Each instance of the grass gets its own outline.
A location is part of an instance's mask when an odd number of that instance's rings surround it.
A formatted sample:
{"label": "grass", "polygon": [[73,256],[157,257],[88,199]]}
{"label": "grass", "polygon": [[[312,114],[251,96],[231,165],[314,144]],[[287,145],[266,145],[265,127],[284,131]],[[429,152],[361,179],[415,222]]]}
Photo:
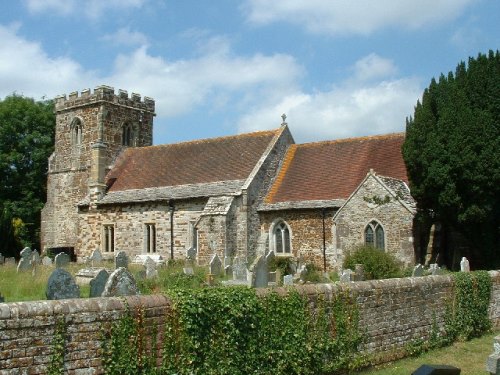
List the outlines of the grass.
{"label": "grass", "polygon": [[500,330],[483,336],[466,342],[457,342],[450,346],[434,350],[424,353],[417,357],[407,358],[383,365],[379,368],[362,371],[357,373],[365,375],[392,375],[411,374],[422,365],[426,364],[443,365],[450,365],[460,368],[462,375],[486,375],[486,364],[487,358],[493,351],[493,338],[500,334]]}

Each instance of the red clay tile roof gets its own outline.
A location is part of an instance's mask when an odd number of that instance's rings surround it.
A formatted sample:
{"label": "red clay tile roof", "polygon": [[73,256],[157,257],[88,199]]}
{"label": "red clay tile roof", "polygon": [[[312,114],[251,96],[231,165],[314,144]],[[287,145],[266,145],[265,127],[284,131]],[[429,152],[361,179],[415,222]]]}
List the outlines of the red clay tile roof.
{"label": "red clay tile roof", "polygon": [[334,141],[311,143],[291,146],[288,151],[279,174],[265,200],[267,204],[291,201],[323,200],[346,199],[351,195],[367,174],[371,168],[378,174],[402,180],[407,182],[406,168],[402,156],[401,149],[404,139],[404,133],[345,139]]}
{"label": "red clay tile roof", "polygon": [[114,168],[107,174],[107,182],[110,192],[123,190],[205,183],[234,180],[244,180],[248,177],[268,146],[278,130],[250,133],[234,136],[216,138],[173,144],[126,149],[117,160]]}

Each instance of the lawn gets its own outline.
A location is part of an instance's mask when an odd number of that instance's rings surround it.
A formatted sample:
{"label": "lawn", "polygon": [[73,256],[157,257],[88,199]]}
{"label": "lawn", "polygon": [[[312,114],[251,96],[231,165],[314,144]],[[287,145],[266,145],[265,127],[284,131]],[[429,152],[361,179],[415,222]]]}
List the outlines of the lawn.
{"label": "lawn", "polygon": [[493,341],[494,337],[500,334],[500,330],[484,335],[481,338],[473,339],[467,342],[456,342],[451,346],[434,350],[420,355],[419,357],[408,358],[382,365],[379,369],[372,369],[359,372],[359,374],[368,375],[396,375],[411,374],[422,365],[426,364],[445,365],[449,365],[457,367],[461,369],[461,375],[484,375],[489,373],[486,370],[486,365],[487,357],[493,353]]}

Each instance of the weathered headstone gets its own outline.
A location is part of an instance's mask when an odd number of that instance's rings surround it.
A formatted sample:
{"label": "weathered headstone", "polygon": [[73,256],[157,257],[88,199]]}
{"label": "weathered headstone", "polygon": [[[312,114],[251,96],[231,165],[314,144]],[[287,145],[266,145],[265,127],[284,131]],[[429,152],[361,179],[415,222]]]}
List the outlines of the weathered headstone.
{"label": "weathered headstone", "polygon": [[54,263],[56,267],[56,268],[60,268],[64,267],[68,265],[70,261],[70,258],[68,254],[64,253],[60,253],[55,256]]}
{"label": "weathered headstone", "polygon": [[116,269],[121,267],[126,268],[128,268],[128,257],[125,251],[120,251],[116,253],[115,258],[115,267]]}
{"label": "weathered headstone", "polygon": [[268,287],[268,268],[265,256],[262,255],[257,257],[257,258],[252,265],[250,269],[252,273],[252,287],[259,288],[264,287]]}
{"label": "weathered headstone", "polygon": [[183,273],[186,275],[194,275],[194,271],[192,267],[186,267],[184,268],[183,269]]}
{"label": "weathered headstone", "polygon": [[194,247],[190,247],[186,252],[186,258],[189,260],[195,260],[196,258],[197,253],[197,249]]}
{"label": "weathered headstone", "polygon": [[92,268],[93,267],[99,266],[103,259],[102,255],[99,249],[100,248],[96,248],[91,254],[88,260],[90,260]]}
{"label": "weathered headstone", "polygon": [[443,274],[443,270],[439,267],[437,263],[432,263],[434,264],[430,264],[429,269],[429,270],[431,273],[431,275],[441,275]]}
{"label": "weathered headstone", "polygon": [[276,256],[274,251],[270,251],[266,256],[266,262],[268,266],[268,267],[275,262]]}
{"label": "weathered headstone", "polygon": [[423,265],[419,264],[417,264],[414,268],[412,272],[412,277],[419,277],[423,276],[424,270],[424,269]]}
{"label": "weathered headstone", "polygon": [[283,285],[286,286],[293,285],[293,275],[285,275],[283,278]]}
{"label": "weathered headstone", "polygon": [[486,369],[490,374],[499,375],[500,375],[500,336],[496,336],[494,339],[493,348],[493,353],[487,357]]}
{"label": "weathered headstone", "polygon": [[306,281],[307,273],[307,268],[305,263],[298,268],[298,277],[301,282],[305,282]]}
{"label": "weathered headstone", "polygon": [[95,297],[100,297],[102,294],[104,290],[106,284],[109,277],[109,273],[104,269],[100,269],[96,276],[90,280],[90,291],[89,296],[90,298]]}
{"label": "weathered headstone", "polygon": [[4,264],[5,257],[0,253],[0,265]]}
{"label": "weathered headstone", "polygon": [[37,250],[34,250],[32,253],[31,260],[33,265],[37,265],[41,264],[41,258]]}
{"label": "weathered headstone", "polygon": [[69,272],[61,268],[56,268],[52,273],[49,278],[47,287],[46,296],[48,300],[55,300],[73,298],[80,298],[80,292],[79,287]]}
{"label": "weathered headstone", "polygon": [[29,247],[25,247],[20,253],[21,257],[17,267],[17,272],[21,272],[29,270],[31,270],[32,266],[32,252],[30,248]]}
{"label": "weathered headstone", "polygon": [[462,272],[470,272],[470,265],[468,259],[466,257],[462,257],[462,259],[460,263],[461,271]]}
{"label": "weathered headstone", "polygon": [[247,269],[244,263],[240,258],[236,257],[233,260],[233,266],[232,264],[233,270],[233,280],[238,281],[243,281],[247,280]]}
{"label": "weathered headstone", "polygon": [[4,264],[7,265],[15,265],[16,263],[15,257],[7,257],[6,259],[5,257]]}
{"label": "weathered headstone", "polygon": [[139,295],[139,290],[135,280],[130,272],[126,268],[120,267],[113,272],[109,277],[106,283],[102,296],[105,297],[118,296]]}
{"label": "weathered headstone", "polygon": [[209,265],[209,273],[215,275],[220,275],[222,271],[222,262],[220,258],[219,258],[217,254],[214,254],[211,259]]}
{"label": "weathered headstone", "polygon": [[47,266],[51,266],[53,264],[52,259],[48,256],[44,256],[42,259],[42,265]]}
{"label": "weathered headstone", "polygon": [[157,264],[153,259],[148,256],[144,262],[145,271],[145,275],[146,279],[150,279],[154,278],[158,276],[157,265]]}
{"label": "weathered headstone", "polygon": [[344,269],[340,277],[340,282],[349,282],[353,281],[353,272],[351,269],[347,268],[348,269]]}
{"label": "weathered headstone", "polygon": [[228,265],[224,267],[225,276],[229,278],[233,278],[233,269],[231,265]]}
{"label": "weathered headstone", "polygon": [[363,264],[355,264],[355,270],[354,277],[354,281],[363,281],[365,277],[364,274],[364,268]]}

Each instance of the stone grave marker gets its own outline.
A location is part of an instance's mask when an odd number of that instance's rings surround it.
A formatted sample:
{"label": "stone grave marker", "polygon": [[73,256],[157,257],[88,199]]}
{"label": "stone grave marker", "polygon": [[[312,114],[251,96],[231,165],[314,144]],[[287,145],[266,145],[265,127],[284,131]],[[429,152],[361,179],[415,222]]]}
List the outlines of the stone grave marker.
{"label": "stone grave marker", "polygon": [[0,252],[0,265],[4,264],[5,258]]}
{"label": "stone grave marker", "polygon": [[275,253],[274,251],[270,251],[266,256],[266,262],[268,266],[275,262],[275,257],[276,259]]}
{"label": "stone grave marker", "polygon": [[100,264],[103,260],[103,257],[99,249],[100,248],[96,248],[91,254],[89,258],[87,259],[91,262],[91,266],[94,267],[100,265]]}
{"label": "stone grave marker", "polygon": [[4,264],[9,265],[16,265],[16,262],[15,257],[7,257],[6,259],[5,257]]}
{"label": "stone grave marker", "polygon": [[150,279],[154,278],[158,276],[157,265],[157,263],[151,258],[149,257],[148,256],[144,262],[145,271],[145,275],[146,279]]}
{"label": "stone grave marker", "polygon": [[217,254],[214,254],[211,259],[209,265],[209,273],[213,275],[220,275],[222,271],[222,262],[220,258],[219,258]]}
{"label": "stone grave marker", "polygon": [[193,247],[190,247],[186,252],[186,258],[189,260],[195,260],[197,255],[197,249]]}
{"label": "stone grave marker", "polygon": [[32,268],[32,252],[30,248],[29,247],[25,247],[20,253],[21,257],[17,267],[17,272],[21,272],[25,271],[33,269]]}
{"label": "stone grave marker", "polygon": [[125,251],[120,251],[116,253],[115,258],[115,267],[116,269],[122,267],[128,269],[128,261],[129,263],[128,257]]}
{"label": "stone grave marker", "polygon": [[419,264],[417,264],[414,268],[412,272],[412,277],[419,277],[423,276],[424,270],[424,269],[423,265]]}
{"label": "stone grave marker", "polygon": [[51,266],[53,264],[52,259],[48,256],[44,256],[42,259],[42,265],[47,266]]}
{"label": "stone grave marker", "polygon": [[238,281],[246,281],[247,279],[247,271],[246,267],[244,263],[240,258],[236,257],[233,260],[233,280]]}
{"label": "stone grave marker", "polygon": [[499,375],[500,375],[500,336],[496,336],[494,339],[493,348],[493,353],[487,357],[486,369],[490,374]]}
{"label": "stone grave marker", "polygon": [[48,300],[55,300],[73,298],[80,298],[80,292],[79,287],[69,272],[61,268],[56,268],[52,273],[49,278],[47,287],[46,296]]}
{"label": "stone grave marker", "polygon": [[252,281],[251,286],[257,288],[268,287],[268,267],[265,256],[262,255],[257,257],[257,258],[254,262],[251,267],[252,277]]}
{"label": "stone grave marker", "polygon": [[228,265],[224,267],[225,276],[229,278],[233,278],[233,267],[230,265]]}
{"label": "stone grave marker", "polygon": [[60,268],[64,267],[68,265],[70,261],[70,258],[68,254],[62,252],[56,255],[54,261],[56,268]]}
{"label": "stone grave marker", "polygon": [[354,281],[363,281],[365,277],[364,274],[364,268],[363,264],[355,264],[355,270],[354,277]]}
{"label": "stone grave marker", "polygon": [[460,264],[461,270],[461,272],[470,272],[470,265],[468,259],[466,257],[462,257]]}
{"label": "stone grave marker", "polygon": [[350,269],[348,268],[343,270],[341,275],[340,278],[340,282],[349,282],[353,281],[353,271]]}
{"label": "stone grave marker", "polygon": [[34,250],[32,253],[32,255],[31,260],[33,265],[37,265],[41,264],[41,258],[37,250]]}
{"label": "stone grave marker", "polygon": [[429,269],[431,273],[431,275],[442,275],[443,271],[442,270],[438,265],[437,263],[432,263],[434,264],[430,264]]}
{"label": "stone grave marker", "polygon": [[194,271],[192,267],[186,267],[184,268],[183,269],[183,273],[186,275],[194,275]]}
{"label": "stone grave marker", "polygon": [[285,275],[283,278],[283,284],[284,286],[288,286],[293,285],[293,275]]}
{"label": "stone grave marker", "polygon": [[298,273],[297,271],[298,276],[298,280],[299,280],[302,282],[306,282],[307,268],[305,263],[298,268]]}
{"label": "stone grave marker", "polygon": [[105,286],[107,281],[109,277],[109,273],[104,269],[100,269],[96,276],[90,280],[90,291],[89,296],[90,298],[95,297],[100,297],[104,291]]}
{"label": "stone grave marker", "polygon": [[125,268],[121,267],[112,272],[106,283],[101,297],[121,296],[136,295],[140,294],[135,280],[130,272]]}

